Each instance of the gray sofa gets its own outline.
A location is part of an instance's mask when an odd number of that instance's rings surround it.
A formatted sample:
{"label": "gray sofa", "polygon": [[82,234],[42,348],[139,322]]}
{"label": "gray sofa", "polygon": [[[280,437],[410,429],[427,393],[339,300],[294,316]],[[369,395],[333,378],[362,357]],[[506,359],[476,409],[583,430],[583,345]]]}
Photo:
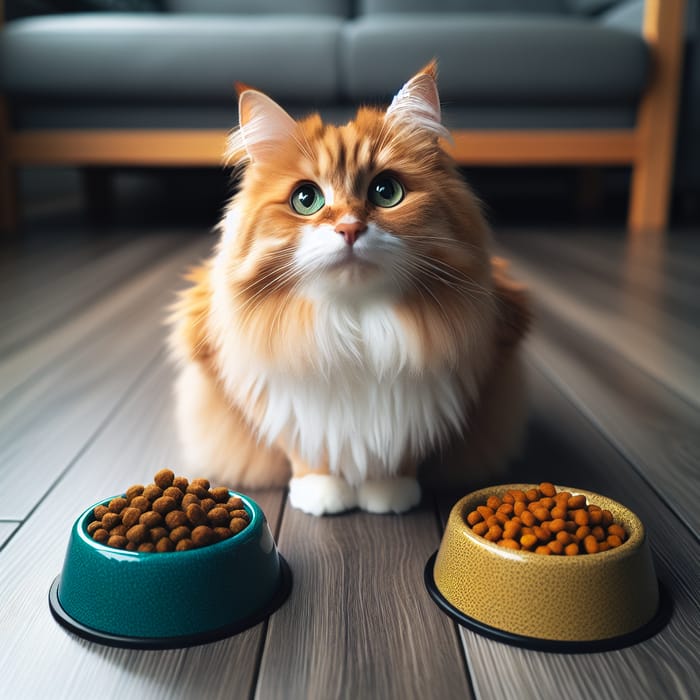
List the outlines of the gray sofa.
{"label": "gray sofa", "polygon": [[[218,140],[185,141],[185,135],[224,134],[236,121],[234,82],[238,80],[267,92],[296,115],[318,110],[331,121],[346,120],[359,103],[384,103],[409,76],[433,57],[439,58],[441,95],[446,122],[456,135],[455,155],[463,163],[509,164],[588,163],[635,165],[639,157],[634,140],[644,96],[650,82],[652,54],[641,32],[644,0],[299,0],[291,6],[287,0],[123,0],[119,2],[88,2],[88,6],[115,6],[140,11],[43,14],[22,17],[22,3],[8,4],[8,20],[0,33],[0,86],[5,96],[5,158],[11,167],[45,159],[47,163],[104,164],[126,162],[176,165],[198,163],[195,151],[199,142],[202,164],[219,159]],[[172,153],[155,156],[158,133],[184,139],[170,141]],[[107,139],[132,133],[132,156],[126,158],[127,145],[108,147]],[[571,136],[563,147],[556,141],[522,141],[525,136]],[[103,138],[93,147],[70,140],[86,134]]]}

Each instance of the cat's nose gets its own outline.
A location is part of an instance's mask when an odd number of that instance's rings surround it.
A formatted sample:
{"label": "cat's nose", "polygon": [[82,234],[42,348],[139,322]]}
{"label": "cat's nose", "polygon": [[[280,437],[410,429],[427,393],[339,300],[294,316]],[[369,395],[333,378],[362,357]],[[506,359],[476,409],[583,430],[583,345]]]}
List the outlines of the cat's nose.
{"label": "cat's nose", "polygon": [[356,222],[348,223],[339,222],[335,227],[335,231],[343,236],[347,244],[351,246],[355,243],[358,237],[367,230],[367,224],[357,221]]}

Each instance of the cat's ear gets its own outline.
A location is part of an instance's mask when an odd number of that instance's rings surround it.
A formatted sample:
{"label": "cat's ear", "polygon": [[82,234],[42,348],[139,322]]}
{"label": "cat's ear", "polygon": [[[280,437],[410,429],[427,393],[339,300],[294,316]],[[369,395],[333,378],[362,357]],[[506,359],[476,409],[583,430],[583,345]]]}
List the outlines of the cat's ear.
{"label": "cat's ear", "polygon": [[440,102],[436,83],[437,71],[437,62],[434,60],[425,67],[408,81],[395,96],[385,115],[387,121],[414,129],[420,129],[429,131],[439,137],[450,138],[449,130],[442,124]]}
{"label": "cat's ear", "polygon": [[239,95],[239,127],[229,137],[227,152],[227,157],[230,162],[238,162],[247,158],[255,163],[274,155],[280,144],[292,138],[296,128],[296,122],[283,108],[265,94],[241,84],[237,84]]}

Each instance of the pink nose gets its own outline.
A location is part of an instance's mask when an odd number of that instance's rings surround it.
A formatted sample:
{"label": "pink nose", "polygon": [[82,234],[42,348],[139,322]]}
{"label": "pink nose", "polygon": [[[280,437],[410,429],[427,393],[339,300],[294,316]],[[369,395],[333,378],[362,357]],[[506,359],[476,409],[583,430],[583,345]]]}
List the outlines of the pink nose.
{"label": "pink nose", "polygon": [[367,230],[367,225],[360,222],[354,222],[352,223],[338,223],[335,228],[336,233],[340,234],[344,237],[347,244],[351,246],[355,243],[358,237]]}

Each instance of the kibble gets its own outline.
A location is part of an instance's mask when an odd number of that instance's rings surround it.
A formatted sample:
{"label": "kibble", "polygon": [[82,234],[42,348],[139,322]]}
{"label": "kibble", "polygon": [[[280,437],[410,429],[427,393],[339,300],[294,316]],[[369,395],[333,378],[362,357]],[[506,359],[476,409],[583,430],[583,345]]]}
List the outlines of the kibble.
{"label": "kibble", "polygon": [[[227,539],[244,530],[249,525],[250,517],[241,498],[231,495],[226,487],[211,488],[209,480],[178,477],[170,470],[162,468],[154,477],[153,483],[146,485],[136,484],[129,487],[123,496],[112,499],[109,504],[96,506],[93,511],[94,518],[87,526],[87,532],[95,540],[115,548],[148,553],[162,553],[187,550],[207,546]],[[500,535],[503,526],[509,522],[510,512],[492,510],[491,515],[498,515],[492,530],[492,536]],[[498,507],[503,505],[498,498]]]}
{"label": "kibble", "polygon": [[[612,513],[594,504],[588,504],[586,496],[557,491],[553,484],[544,481],[539,487],[525,490],[511,489],[500,497],[494,495],[466,515],[465,520],[476,534],[505,548],[524,550],[544,555],[563,555],[596,554],[620,546],[629,537],[623,526],[613,521]],[[230,508],[233,497],[226,502],[231,520],[229,528],[234,534],[241,523],[247,524],[248,515],[245,510]],[[218,518],[218,507],[210,510]]]}

